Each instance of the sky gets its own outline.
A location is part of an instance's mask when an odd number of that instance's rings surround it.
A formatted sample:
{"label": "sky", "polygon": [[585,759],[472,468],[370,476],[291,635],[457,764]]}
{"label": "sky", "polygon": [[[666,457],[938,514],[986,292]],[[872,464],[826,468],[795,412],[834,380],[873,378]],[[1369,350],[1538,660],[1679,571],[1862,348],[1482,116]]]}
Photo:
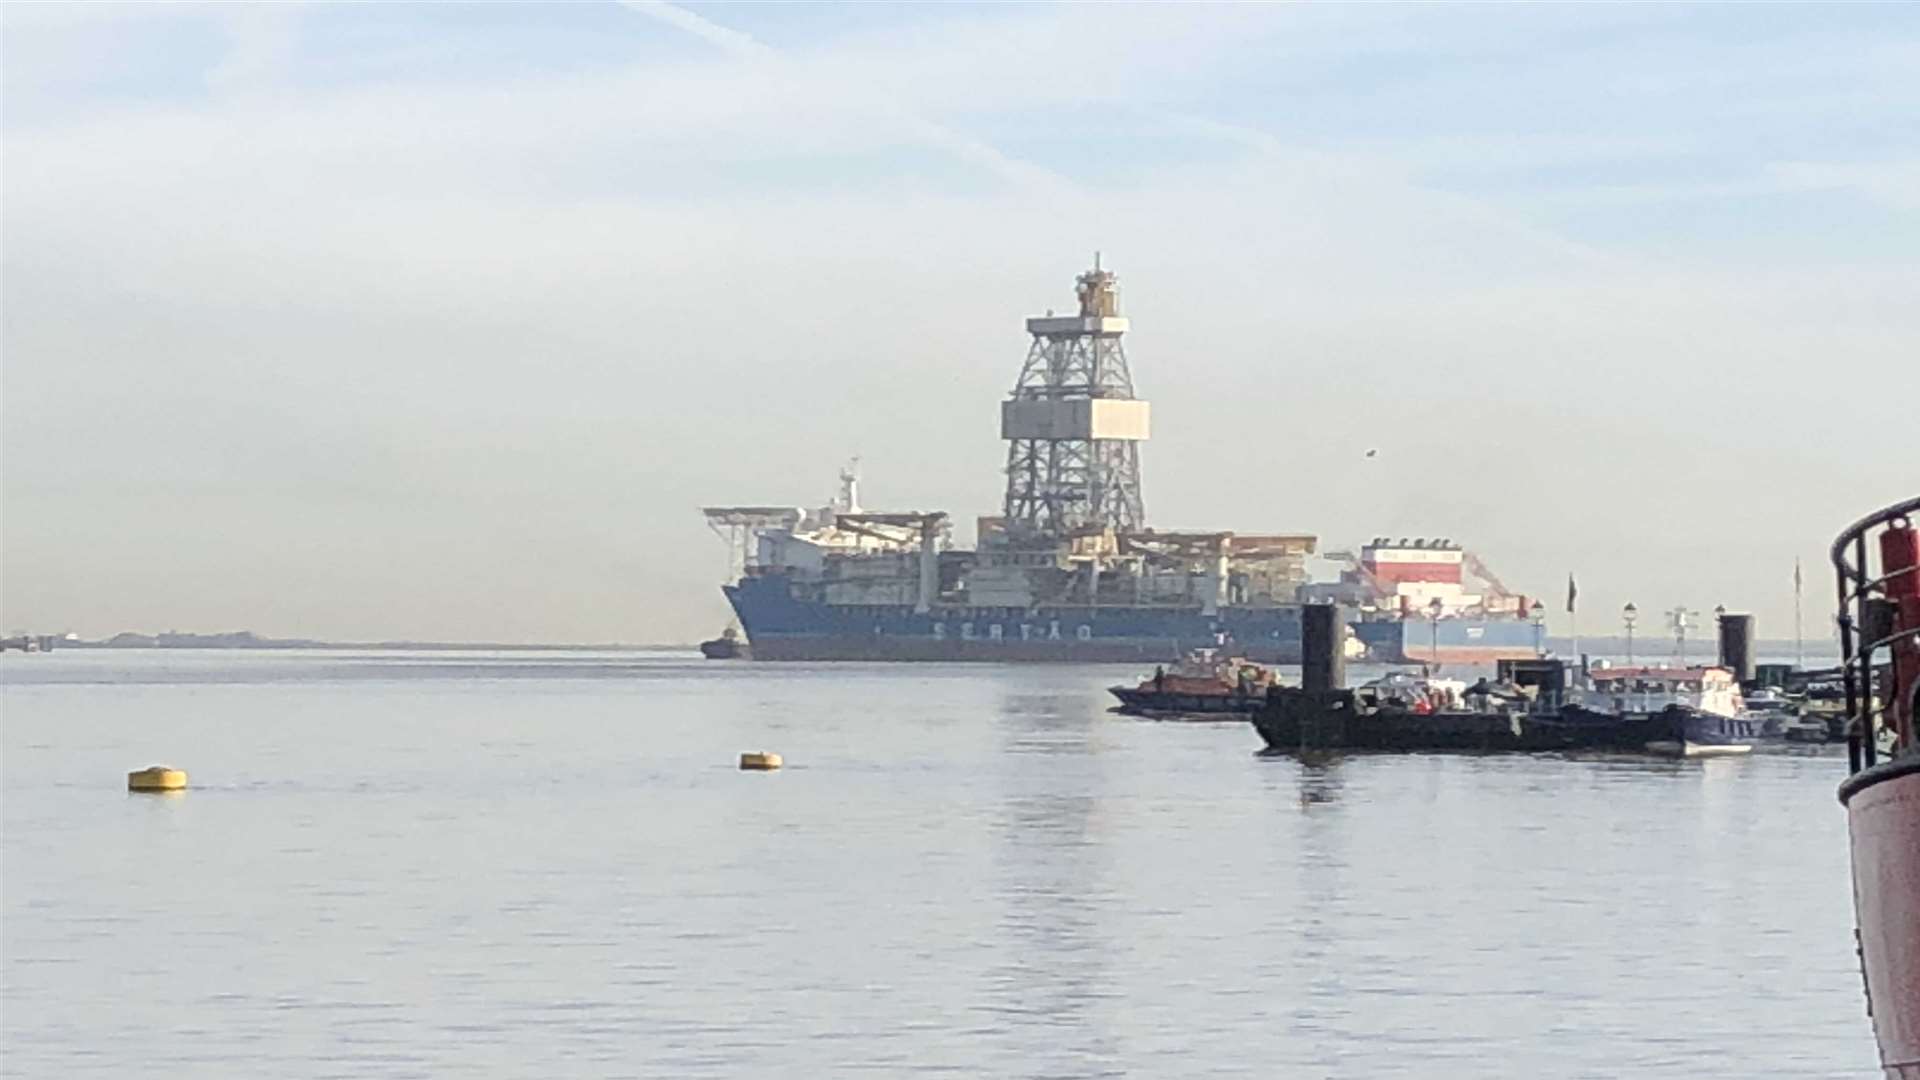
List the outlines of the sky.
{"label": "sky", "polygon": [[1406,5],[5,4],[0,18],[0,627],[48,632],[231,630],[347,640],[684,643],[723,627],[726,549],[698,513],[708,504],[820,505],[855,454],[870,506],[994,514],[1005,482],[996,415],[1028,347],[1022,319],[1068,304],[1095,250],[1119,277],[1135,383],[1155,412],[1141,467],[1149,522],[1157,527],[1312,532],[1337,549],[1380,535],[1454,537],[1521,591],[1550,596],[1555,633],[1569,573],[1579,580],[1581,630],[1613,630],[1620,607],[1752,610],[1764,637],[1792,636],[1794,559],[1806,563],[1809,637],[1825,635],[1832,587],[1825,546],[1850,520],[1920,489],[1912,411],[1920,386],[1920,8],[1911,5]]}

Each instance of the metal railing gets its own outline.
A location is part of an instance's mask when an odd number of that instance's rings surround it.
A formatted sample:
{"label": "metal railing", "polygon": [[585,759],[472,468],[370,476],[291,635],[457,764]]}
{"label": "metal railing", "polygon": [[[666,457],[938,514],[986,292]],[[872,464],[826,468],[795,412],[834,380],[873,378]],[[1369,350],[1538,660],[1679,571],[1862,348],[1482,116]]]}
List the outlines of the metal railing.
{"label": "metal railing", "polygon": [[[1910,525],[1920,512],[1920,497],[1914,497],[1873,513],[1844,530],[1830,548],[1836,574],[1838,619],[1842,656],[1841,671],[1846,704],[1850,769],[1855,772],[1878,763],[1881,722],[1912,688],[1899,686],[1899,666],[1892,661],[1894,643],[1917,634],[1914,627],[1901,627],[1896,616],[1890,626],[1881,627],[1877,613],[1886,609],[1890,582],[1917,569],[1909,567],[1873,574],[1869,539],[1889,527]],[[1888,656],[1889,685],[1885,697],[1876,704],[1875,655],[1884,649]],[[1897,736],[1902,743],[1911,742],[1913,733],[1902,729]],[[1907,748],[1896,744],[1895,753]]]}

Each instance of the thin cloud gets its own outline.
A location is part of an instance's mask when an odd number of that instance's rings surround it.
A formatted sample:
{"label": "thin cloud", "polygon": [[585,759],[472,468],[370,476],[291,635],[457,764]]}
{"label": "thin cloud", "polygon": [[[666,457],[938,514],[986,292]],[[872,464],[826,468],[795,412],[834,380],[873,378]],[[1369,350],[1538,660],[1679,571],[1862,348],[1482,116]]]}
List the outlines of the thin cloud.
{"label": "thin cloud", "polygon": [[1466,222],[1495,229],[1552,254],[1590,264],[1616,262],[1617,258],[1590,246],[1576,242],[1498,210],[1485,201],[1421,186],[1405,178],[1399,171],[1380,159],[1351,157],[1333,152],[1292,146],[1266,132],[1250,126],[1164,110],[1149,110],[1147,115],[1174,128],[1216,138],[1250,148],[1271,161],[1291,168],[1310,169],[1345,182],[1383,190],[1395,190],[1418,199],[1422,206],[1453,215]]}
{"label": "thin cloud", "polygon": [[[987,170],[1016,186],[1064,195],[1071,192],[1074,184],[1058,173],[1012,157],[980,139],[917,114],[881,97],[865,96],[863,106],[890,121],[922,143]],[[725,27],[663,0],[619,0],[622,6],[664,22],[706,40],[739,60],[766,61],[777,59],[779,53],[745,33]]]}

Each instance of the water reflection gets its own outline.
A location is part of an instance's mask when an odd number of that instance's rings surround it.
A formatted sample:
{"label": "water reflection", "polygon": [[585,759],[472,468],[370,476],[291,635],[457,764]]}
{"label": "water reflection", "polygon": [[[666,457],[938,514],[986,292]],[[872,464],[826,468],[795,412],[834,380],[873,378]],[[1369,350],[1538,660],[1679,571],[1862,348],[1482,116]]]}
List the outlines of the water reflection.
{"label": "water reflection", "polygon": [[[1111,893],[1109,851],[1101,832],[1100,795],[1104,788],[1100,754],[1092,746],[1101,718],[1075,694],[1014,694],[1005,699],[998,721],[998,738],[1006,754],[1029,757],[1001,775],[1000,799],[992,821],[994,896],[1001,906],[995,962],[988,968],[982,1008],[993,1031],[1006,1035],[1007,1057],[1032,1075],[1097,1075],[1114,1067],[1118,1052],[1117,1036],[1103,1004],[1116,996],[1105,961],[1109,944],[1097,921]],[[1032,1059],[1035,1045],[1048,1048],[1043,1062]]]}
{"label": "water reflection", "polygon": [[1340,767],[1343,761],[1339,755],[1318,753],[1299,754],[1297,777],[1300,803],[1303,807],[1315,804],[1326,804],[1335,802],[1344,786]]}

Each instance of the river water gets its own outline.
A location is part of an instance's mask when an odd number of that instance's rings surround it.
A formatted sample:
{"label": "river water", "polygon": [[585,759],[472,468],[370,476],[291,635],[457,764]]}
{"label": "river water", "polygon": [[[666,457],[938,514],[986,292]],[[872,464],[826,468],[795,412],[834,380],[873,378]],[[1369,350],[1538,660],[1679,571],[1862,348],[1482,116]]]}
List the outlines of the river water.
{"label": "river water", "polygon": [[[0,661],[0,1069],[8,1078],[116,1076],[157,1069],[200,1077],[831,1076],[939,1071],[966,1076],[1635,1077],[1862,1077],[1875,1063],[1852,946],[1843,815],[1833,796],[1845,755],[1800,752],[1686,763],[1484,756],[1353,757],[1313,765],[1263,756],[1248,725],[1152,723],[1109,715],[1103,686],[1142,674],[1130,668],[740,664],[649,654],[68,652]],[[194,788],[175,797],[127,794],[124,773],[159,761],[190,769]],[[739,752],[766,748],[787,757],[779,773],[737,772]]]}

